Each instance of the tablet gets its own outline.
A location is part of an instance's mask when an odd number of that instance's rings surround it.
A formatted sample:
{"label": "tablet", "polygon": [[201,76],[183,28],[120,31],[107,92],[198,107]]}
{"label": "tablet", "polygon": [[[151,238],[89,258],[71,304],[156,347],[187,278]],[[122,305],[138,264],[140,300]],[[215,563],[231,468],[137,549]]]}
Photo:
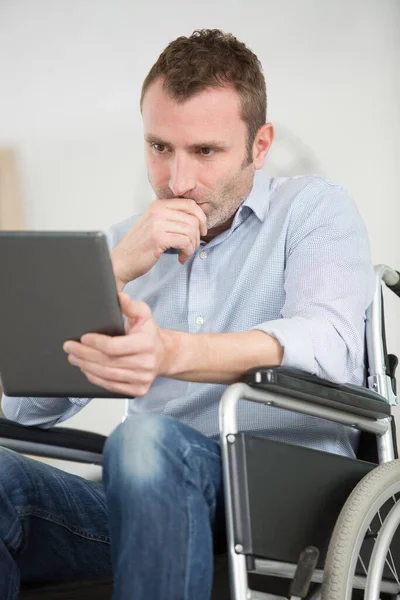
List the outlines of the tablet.
{"label": "tablet", "polygon": [[25,232],[0,232],[0,376],[4,392],[10,396],[55,397],[108,397],[117,395],[89,382],[80,369],[69,364],[66,354],[61,347],[67,339],[79,340],[84,333],[97,332],[113,336],[124,334],[124,326],[106,238],[102,232]]}

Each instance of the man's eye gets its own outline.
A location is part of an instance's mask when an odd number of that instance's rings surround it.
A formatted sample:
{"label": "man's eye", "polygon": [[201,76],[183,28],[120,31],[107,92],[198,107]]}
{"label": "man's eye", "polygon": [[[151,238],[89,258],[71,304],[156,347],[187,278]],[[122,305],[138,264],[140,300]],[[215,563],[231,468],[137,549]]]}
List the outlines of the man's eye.
{"label": "man's eye", "polygon": [[213,152],[213,150],[211,148],[207,147],[203,147],[200,149],[200,153],[204,156],[211,156]]}
{"label": "man's eye", "polygon": [[165,145],[154,143],[153,142],[152,146],[158,153],[162,153],[164,152],[166,148]]}

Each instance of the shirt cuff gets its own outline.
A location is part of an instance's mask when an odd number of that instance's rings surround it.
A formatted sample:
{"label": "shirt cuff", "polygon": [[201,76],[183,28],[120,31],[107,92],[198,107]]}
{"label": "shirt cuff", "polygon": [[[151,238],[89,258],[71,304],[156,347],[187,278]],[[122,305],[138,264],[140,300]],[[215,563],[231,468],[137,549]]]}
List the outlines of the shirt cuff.
{"label": "shirt cuff", "polygon": [[277,339],[281,345],[284,351],[281,366],[299,369],[312,374],[316,374],[316,363],[314,353],[312,338],[305,319],[297,317],[287,319],[283,319],[268,321],[252,327],[251,330],[261,330]]}

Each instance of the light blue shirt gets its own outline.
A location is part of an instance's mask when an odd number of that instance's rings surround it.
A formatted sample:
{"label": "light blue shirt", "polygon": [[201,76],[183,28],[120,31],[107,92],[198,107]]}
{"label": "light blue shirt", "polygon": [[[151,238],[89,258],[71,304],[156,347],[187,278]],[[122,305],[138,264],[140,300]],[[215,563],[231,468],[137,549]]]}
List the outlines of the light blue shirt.
{"label": "light blue shirt", "polygon": [[[159,327],[194,333],[242,332],[254,329],[263,331],[277,338],[284,349],[282,365],[297,368],[337,382],[364,384],[364,340],[365,312],[372,300],[375,282],[367,232],[356,206],[343,188],[320,176],[310,176],[270,179],[263,172],[256,172],[253,189],[236,213],[231,227],[208,243],[203,242],[185,266],[178,263],[178,250],[168,249],[149,272],[128,284],[124,290],[130,297],[147,302]],[[239,406],[239,424],[242,430],[262,433],[268,437],[350,456],[354,455],[357,433],[350,428],[324,420],[243,401]],[[218,437],[218,403],[225,385],[187,382],[159,377],[146,395],[129,401],[129,413],[156,412],[173,416],[211,437]],[[3,398],[2,408],[7,417],[27,425],[52,426],[72,416],[88,403],[91,399],[65,398]],[[136,215],[112,227],[108,234],[110,247],[114,247],[136,222],[140,215]]]}

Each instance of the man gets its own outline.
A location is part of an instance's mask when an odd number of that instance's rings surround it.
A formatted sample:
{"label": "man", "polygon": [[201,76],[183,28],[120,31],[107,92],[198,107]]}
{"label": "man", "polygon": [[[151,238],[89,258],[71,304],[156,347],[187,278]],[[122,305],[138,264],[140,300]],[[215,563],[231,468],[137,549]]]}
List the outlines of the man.
{"label": "man", "polygon": [[[141,102],[149,179],[156,197],[146,211],[112,228],[109,235],[114,270],[126,323],[126,335],[115,338],[94,334],[84,335],[80,343],[68,341],[64,346],[69,361],[84,372],[88,379],[110,391],[132,396],[128,417],[110,436],[104,450],[104,485],[87,481],[2,449],[0,456],[0,598],[16,599],[19,574],[26,581],[74,580],[114,572],[114,599],[204,600],[210,597],[212,579],[213,533],[220,522],[223,506],[217,411],[221,391],[251,367],[263,365],[291,366],[340,382],[364,383],[364,316],[372,299],[374,282],[366,231],[355,206],[341,187],[319,176],[272,180],[260,172],[273,139],[273,126],[266,119],[266,87],[258,59],[242,42],[217,30],[204,30],[176,40],[165,49],[143,83]],[[242,429],[350,456],[354,455],[356,434],[349,428],[306,416],[244,403],[238,417]],[[90,399],[62,398],[3,398],[3,410],[8,417],[28,425],[53,426],[79,411]]]}

